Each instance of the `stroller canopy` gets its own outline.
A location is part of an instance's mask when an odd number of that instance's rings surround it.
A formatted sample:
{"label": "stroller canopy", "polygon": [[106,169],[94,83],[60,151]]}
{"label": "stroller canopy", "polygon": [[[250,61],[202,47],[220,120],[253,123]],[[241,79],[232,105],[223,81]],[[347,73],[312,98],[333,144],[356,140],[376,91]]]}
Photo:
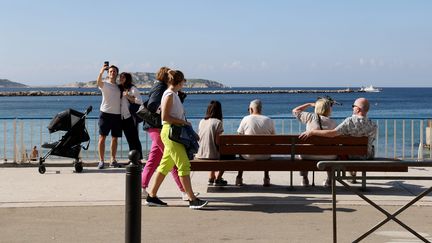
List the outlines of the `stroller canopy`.
{"label": "stroller canopy", "polygon": [[68,131],[79,121],[81,117],[85,114],[72,109],[69,109],[59,113],[53,118],[48,126],[49,133],[53,133],[57,131]]}

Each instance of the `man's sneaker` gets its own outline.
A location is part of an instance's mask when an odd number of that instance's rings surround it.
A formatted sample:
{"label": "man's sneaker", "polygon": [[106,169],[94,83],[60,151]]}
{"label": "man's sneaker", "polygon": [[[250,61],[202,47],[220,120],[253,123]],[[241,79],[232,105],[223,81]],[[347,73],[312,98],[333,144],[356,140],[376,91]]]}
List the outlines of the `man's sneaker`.
{"label": "man's sneaker", "polygon": [[244,184],[243,183],[243,179],[239,177],[236,177],[235,185],[238,186],[243,186]]}
{"label": "man's sneaker", "polygon": [[214,178],[210,178],[208,181],[208,185],[213,185],[215,181],[215,179]]}
{"label": "man's sneaker", "polygon": [[146,188],[142,188],[142,196],[140,197],[145,198],[147,198],[148,194],[148,191],[147,193]]}
{"label": "man's sneaker", "polygon": [[301,184],[301,186],[308,187],[309,185],[309,181],[307,177],[303,177]]}
{"label": "man's sneaker", "polygon": [[104,169],[104,162],[102,161],[101,160],[98,164],[98,169]]}
{"label": "man's sneaker", "polygon": [[122,166],[115,160],[114,160],[110,163],[110,167],[115,168],[119,168]]}
{"label": "man's sneaker", "polygon": [[153,197],[152,197],[149,195],[147,195],[146,202],[145,204],[149,206],[158,206],[160,207],[167,206],[167,203],[164,202],[160,200],[157,196]]}
{"label": "man's sneaker", "polygon": [[190,201],[189,202],[189,208],[194,209],[199,209],[207,205],[208,203],[208,201],[201,200],[198,198],[194,199],[196,200]]}
{"label": "man's sneaker", "polygon": [[228,184],[227,181],[222,178],[218,179],[216,179],[214,183],[214,186],[226,186]]}
{"label": "man's sneaker", "polygon": [[[181,197],[183,201],[189,201],[189,198],[186,192],[181,192]],[[196,197],[201,193],[198,192],[194,192],[195,197]]]}

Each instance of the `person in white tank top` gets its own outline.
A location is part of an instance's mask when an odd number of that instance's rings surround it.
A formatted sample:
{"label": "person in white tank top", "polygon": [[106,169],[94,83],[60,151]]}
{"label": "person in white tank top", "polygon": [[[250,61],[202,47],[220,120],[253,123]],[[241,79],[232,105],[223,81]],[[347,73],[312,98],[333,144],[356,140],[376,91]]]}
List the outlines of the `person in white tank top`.
{"label": "person in white tank top", "polygon": [[192,209],[198,209],[206,206],[209,202],[198,199],[193,191],[190,176],[190,162],[184,145],[176,142],[169,139],[169,133],[171,125],[181,125],[179,126],[191,125],[185,118],[183,105],[178,95],[178,92],[183,86],[186,81],[182,72],[177,70],[168,70],[168,89],[163,93],[161,104],[161,116],[163,125],[160,136],[164,145],[164,150],[161,162],[159,164],[153,186],[148,193],[146,200],[146,204],[152,206],[164,206],[168,205],[157,197],[157,193],[166,175],[176,166],[182,184],[189,199],[189,207]]}

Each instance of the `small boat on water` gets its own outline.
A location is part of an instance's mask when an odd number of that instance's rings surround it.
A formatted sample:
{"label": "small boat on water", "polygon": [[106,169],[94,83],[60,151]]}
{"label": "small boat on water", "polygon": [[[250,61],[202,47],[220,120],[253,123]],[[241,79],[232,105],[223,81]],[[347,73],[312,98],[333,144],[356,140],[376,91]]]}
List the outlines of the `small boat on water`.
{"label": "small boat on water", "polygon": [[363,92],[381,92],[381,89],[375,87],[371,85],[369,86],[365,86],[361,87],[360,91]]}

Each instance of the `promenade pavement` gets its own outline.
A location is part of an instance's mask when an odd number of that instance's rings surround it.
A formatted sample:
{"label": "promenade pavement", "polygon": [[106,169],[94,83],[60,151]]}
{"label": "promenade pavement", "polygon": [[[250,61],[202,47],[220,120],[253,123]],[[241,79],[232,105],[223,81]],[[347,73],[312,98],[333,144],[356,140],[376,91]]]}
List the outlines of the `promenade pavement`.
{"label": "promenade pavement", "polygon": [[[159,208],[142,206],[142,242],[332,242],[332,218],[330,189],[320,186],[326,174],[322,172],[316,174],[316,187],[301,187],[298,172],[294,172],[294,191],[288,188],[289,172],[270,172],[272,187],[262,187],[263,172],[244,172],[244,187],[229,186],[225,188],[207,187],[207,172],[192,172],[191,177],[194,190],[200,193],[200,198],[209,201],[209,206],[201,210],[192,210],[187,207],[187,202],[181,201],[179,192],[170,175],[166,178],[158,194],[160,198],[168,203],[169,207]],[[50,167],[51,160],[47,160],[47,173],[39,174],[36,167],[16,167],[0,166],[0,242],[124,242],[125,222],[125,168],[99,170],[94,167],[85,167],[83,173],[73,173],[73,167]],[[338,242],[351,242],[386,217],[355,195],[338,186]],[[432,181],[369,181],[367,196],[392,213],[408,202],[417,194],[432,185]],[[430,194],[397,217],[432,242],[432,196]],[[363,242],[422,242],[394,222],[389,222],[366,238]],[[401,175],[422,176],[430,176],[432,168],[415,168]],[[224,177],[232,185],[235,180],[236,172],[226,172]],[[388,173],[382,173],[380,175],[395,175]]]}

